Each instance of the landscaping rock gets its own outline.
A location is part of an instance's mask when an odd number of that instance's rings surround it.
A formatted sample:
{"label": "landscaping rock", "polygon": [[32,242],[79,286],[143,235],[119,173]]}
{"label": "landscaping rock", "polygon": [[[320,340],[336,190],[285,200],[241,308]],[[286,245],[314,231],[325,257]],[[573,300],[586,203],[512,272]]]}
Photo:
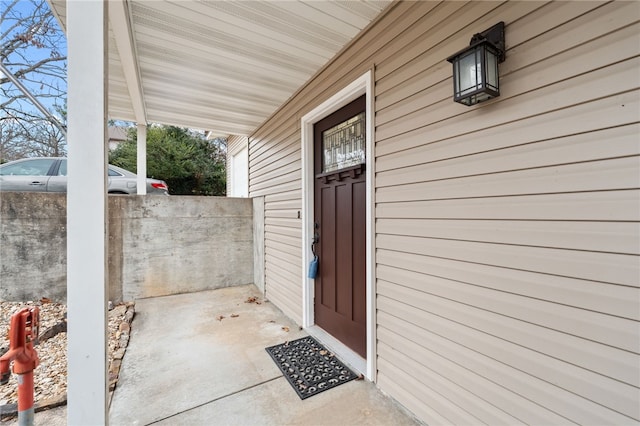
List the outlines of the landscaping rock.
{"label": "landscaping rock", "polygon": [[[67,360],[66,305],[46,302],[44,298],[39,302],[8,302],[0,301],[0,355],[8,350],[9,344],[7,339],[10,319],[13,314],[24,307],[38,306],[40,310],[40,331],[39,344],[35,346],[40,362],[34,373],[34,398],[36,411],[47,409],[66,404],[67,368]],[[113,391],[116,387],[121,363],[128,344],[132,321],[135,315],[135,305],[132,301],[125,304],[116,305],[109,311],[108,334],[109,390]],[[0,422],[16,415],[17,391],[17,376],[12,374],[8,384],[0,387]]]}

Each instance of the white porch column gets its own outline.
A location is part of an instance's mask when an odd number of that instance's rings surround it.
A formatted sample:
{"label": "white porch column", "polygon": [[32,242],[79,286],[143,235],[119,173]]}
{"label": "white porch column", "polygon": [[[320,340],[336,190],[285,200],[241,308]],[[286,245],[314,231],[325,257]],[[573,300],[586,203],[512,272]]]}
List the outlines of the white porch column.
{"label": "white porch column", "polygon": [[68,79],[68,172],[67,219],[68,380],[68,425],[104,425],[108,423],[107,406],[107,266],[107,217],[106,172],[107,158],[106,149],[107,119],[107,2],[100,0],[67,0]]}
{"label": "white porch column", "polygon": [[146,148],[146,140],[147,126],[144,124],[138,124],[137,127],[137,195],[147,195],[146,181],[147,173]]}

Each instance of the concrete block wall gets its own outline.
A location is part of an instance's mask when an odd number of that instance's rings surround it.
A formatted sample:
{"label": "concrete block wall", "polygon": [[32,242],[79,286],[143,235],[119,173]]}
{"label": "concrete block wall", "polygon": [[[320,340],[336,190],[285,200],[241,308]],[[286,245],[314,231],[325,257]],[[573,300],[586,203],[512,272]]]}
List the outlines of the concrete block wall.
{"label": "concrete block wall", "polygon": [[[153,196],[139,197],[121,196],[110,198],[110,238],[121,241],[122,251],[109,257],[122,264],[121,272],[122,292],[124,300],[192,292],[253,283],[253,234],[252,201],[248,199],[217,197],[163,197]],[[116,272],[119,268],[110,268]]]}
{"label": "concrete block wall", "polygon": [[[218,197],[109,196],[109,237],[108,242],[109,300],[118,301],[198,291],[251,283],[254,279],[253,248],[253,213],[252,200]],[[38,300],[43,297],[58,301],[66,301],[66,194],[28,193],[7,193],[0,193],[0,300]]]}
{"label": "concrete block wall", "polygon": [[34,301],[46,297],[56,301],[66,301],[66,195],[55,193],[19,193],[1,192],[0,197],[0,300],[13,301]]}

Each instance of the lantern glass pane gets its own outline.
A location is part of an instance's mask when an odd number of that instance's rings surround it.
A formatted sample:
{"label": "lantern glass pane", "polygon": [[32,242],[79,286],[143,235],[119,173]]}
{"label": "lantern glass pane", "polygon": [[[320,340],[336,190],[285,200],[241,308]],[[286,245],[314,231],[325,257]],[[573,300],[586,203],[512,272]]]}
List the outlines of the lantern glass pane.
{"label": "lantern glass pane", "polygon": [[492,50],[488,49],[485,53],[486,56],[487,86],[493,89],[493,90],[497,90],[498,86],[498,59],[495,53]]}
{"label": "lantern glass pane", "polygon": [[453,62],[453,71],[454,79],[453,77],[454,87],[454,93],[459,93],[460,89],[460,64],[457,60]]}
{"label": "lantern glass pane", "polygon": [[475,51],[472,51],[459,59],[459,86],[458,91],[461,95],[476,90],[478,83],[479,68],[477,63]]}

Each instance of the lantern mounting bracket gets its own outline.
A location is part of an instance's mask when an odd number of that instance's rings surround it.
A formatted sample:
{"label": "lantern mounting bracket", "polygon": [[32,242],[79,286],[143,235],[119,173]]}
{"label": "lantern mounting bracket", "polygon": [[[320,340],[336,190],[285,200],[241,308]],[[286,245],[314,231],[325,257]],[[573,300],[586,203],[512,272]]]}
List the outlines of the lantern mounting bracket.
{"label": "lantern mounting bracket", "polygon": [[501,21],[490,28],[480,33],[476,33],[471,39],[470,46],[473,46],[484,41],[491,43],[499,52],[498,59],[499,64],[505,60],[505,32],[504,34],[505,25],[503,21]]}

